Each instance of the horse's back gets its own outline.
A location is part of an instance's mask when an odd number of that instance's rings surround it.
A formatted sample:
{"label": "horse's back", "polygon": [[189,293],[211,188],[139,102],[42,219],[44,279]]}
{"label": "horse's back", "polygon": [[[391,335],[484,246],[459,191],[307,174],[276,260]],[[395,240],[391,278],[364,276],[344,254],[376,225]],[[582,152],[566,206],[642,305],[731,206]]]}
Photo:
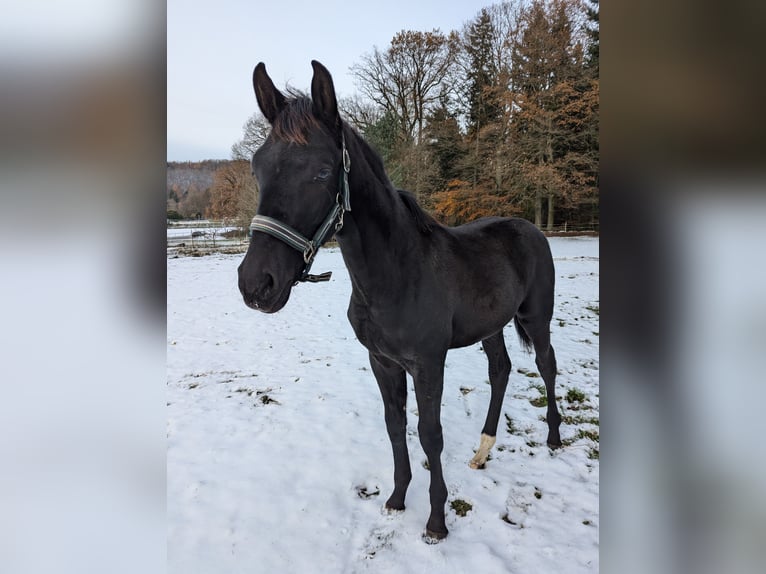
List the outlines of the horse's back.
{"label": "horse's back", "polygon": [[546,293],[545,298],[552,298],[553,266],[547,239],[536,226],[524,219],[495,217],[487,217],[453,228],[443,228],[446,238],[446,252],[443,256],[445,276],[444,284],[450,286],[454,311],[453,330],[453,344],[461,346],[491,335],[510,321],[524,303],[531,291],[538,289]]}
{"label": "horse's back", "polygon": [[447,230],[453,238],[452,248],[457,255],[474,264],[477,258],[488,260],[500,273],[509,264],[522,283],[534,280],[540,271],[552,270],[552,257],[547,239],[537,226],[525,219],[501,217],[485,217]]}

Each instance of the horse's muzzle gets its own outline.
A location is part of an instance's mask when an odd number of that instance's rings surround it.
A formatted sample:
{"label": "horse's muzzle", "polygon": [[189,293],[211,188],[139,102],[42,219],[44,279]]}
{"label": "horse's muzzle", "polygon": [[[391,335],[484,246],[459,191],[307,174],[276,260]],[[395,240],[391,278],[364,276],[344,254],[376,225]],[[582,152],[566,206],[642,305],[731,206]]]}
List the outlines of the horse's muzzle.
{"label": "horse's muzzle", "polygon": [[280,288],[272,274],[265,270],[247,277],[240,264],[238,283],[244,302],[249,308],[266,313],[274,313],[282,309],[289,298],[292,283]]}

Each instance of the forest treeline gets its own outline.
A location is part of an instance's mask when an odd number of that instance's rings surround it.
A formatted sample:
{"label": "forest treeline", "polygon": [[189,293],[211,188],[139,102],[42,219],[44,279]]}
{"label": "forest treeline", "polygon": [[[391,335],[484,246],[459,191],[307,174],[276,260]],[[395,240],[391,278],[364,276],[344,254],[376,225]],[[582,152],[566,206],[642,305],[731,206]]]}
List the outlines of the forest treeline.
{"label": "forest treeline", "polygon": [[[339,101],[342,115],[381,153],[393,185],[413,191],[422,205],[443,222],[456,225],[486,215],[522,216],[543,228],[598,229],[599,143],[599,57],[598,0],[515,0],[485,7],[458,31],[402,31],[395,35],[388,46],[363,54],[351,69],[358,92]],[[246,221],[255,210],[257,193],[247,162],[269,133],[269,125],[256,113],[245,123],[243,137],[232,146],[233,163],[217,171],[206,216]]]}
{"label": "forest treeline", "polygon": [[207,160],[196,162],[167,162],[167,207],[168,219],[194,219],[203,218],[225,219],[244,228],[248,225],[257,207],[257,192],[255,183],[250,174],[249,160]]}

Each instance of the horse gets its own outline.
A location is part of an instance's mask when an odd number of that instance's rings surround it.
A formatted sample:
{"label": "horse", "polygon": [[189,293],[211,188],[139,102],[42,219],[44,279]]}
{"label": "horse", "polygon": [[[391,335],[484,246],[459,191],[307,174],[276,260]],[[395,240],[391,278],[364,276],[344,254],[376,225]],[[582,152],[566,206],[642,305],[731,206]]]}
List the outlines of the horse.
{"label": "horse", "polygon": [[252,239],[238,270],[238,286],[247,307],[271,314],[285,307],[295,284],[328,280],[329,274],[315,275],[308,273],[318,248],[334,234],[353,285],[347,315],[358,341],[368,350],[370,365],[382,396],[385,422],[394,458],[394,488],[383,509],[392,513],[405,510],[405,495],[412,476],[406,437],[407,372],[412,376],[417,405],[419,441],[427,457],[430,474],[430,513],[422,539],[433,544],[449,535],[444,519],[447,494],[440,457],[444,445],[440,416],[445,361],[448,350],[481,342],[488,360],[491,397],[478,448],[469,465],[482,469],[494,444],[511,365],[502,330],[512,319],[523,348],[533,352],[547,391],[548,446],[560,447],[560,418],[555,399],[556,356],[549,340],[554,297],[554,267],[548,240],[534,224],[520,218],[487,217],[455,227],[443,226],[421,208],[412,194],[395,188],[386,174],[380,155],[340,117],[332,76],[322,64],[314,60],[310,96],[292,91],[285,95],[275,87],[262,62],[253,69],[253,84],[258,106],[272,127],[269,136],[252,157],[252,172],[259,185],[260,199],[252,225]]}

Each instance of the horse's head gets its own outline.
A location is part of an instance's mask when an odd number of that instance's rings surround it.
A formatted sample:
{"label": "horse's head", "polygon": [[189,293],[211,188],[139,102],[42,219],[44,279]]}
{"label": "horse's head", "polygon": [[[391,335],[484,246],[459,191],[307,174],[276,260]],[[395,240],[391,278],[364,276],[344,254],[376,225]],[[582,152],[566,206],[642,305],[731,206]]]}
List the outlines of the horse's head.
{"label": "horse's head", "polygon": [[[332,211],[339,208],[339,181],[343,181],[342,125],[338,112],[336,97],[331,75],[319,62],[312,61],[314,72],[311,88],[311,100],[303,96],[287,97],[277,90],[261,62],[254,69],[253,82],[259,108],[272,127],[270,135],[252,158],[252,170],[259,187],[259,203],[252,227],[253,231],[250,246],[239,268],[239,288],[246,304],[251,308],[270,313],[278,311],[284,307],[296,282],[305,278],[307,268],[318,245],[330,237],[336,220],[342,220],[342,211]],[[310,246],[300,240],[310,240]]]}

